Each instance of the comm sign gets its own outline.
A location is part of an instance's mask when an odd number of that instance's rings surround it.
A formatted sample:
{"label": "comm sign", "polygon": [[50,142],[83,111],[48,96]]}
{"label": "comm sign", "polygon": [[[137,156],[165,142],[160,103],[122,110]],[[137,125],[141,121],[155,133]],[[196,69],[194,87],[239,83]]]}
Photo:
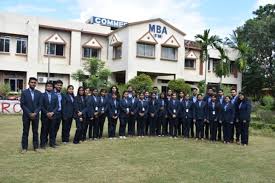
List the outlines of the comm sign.
{"label": "comm sign", "polygon": [[104,18],[94,16],[87,22],[92,24],[96,23],[94,24],[99,24],[105,26],[117,28],[119,28],[124,26],[128,23],[126,22],[115,20]]}

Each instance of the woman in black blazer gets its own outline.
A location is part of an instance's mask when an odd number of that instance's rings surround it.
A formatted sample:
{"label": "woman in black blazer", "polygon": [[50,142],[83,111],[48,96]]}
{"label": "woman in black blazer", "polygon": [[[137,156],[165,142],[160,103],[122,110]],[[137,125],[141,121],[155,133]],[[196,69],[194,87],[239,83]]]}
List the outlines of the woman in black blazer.
{"label": "woman in black blazer", "polygon": [[243,92],[241,92],[239,93],[238,102],[238,106],[236,120],[240,123],[241,133],[241,144],[244,146],[248,145],[249,127],[249,125],[251,117],[251,105],[250,101],[246,98]]}
{"label": "woman in black blazer", "polygon": [[78,89],[77,96],[75,97],[74,104],[74,116],[76,123],[76,130],[73,142],[75,144],[79,144],[80,140],[84,140],[83,136],[83,132],[85,124],[85,120],[86,116],[85,117],[86,109],[86,103],[85,98],[84,89],[81,85]]}
{"label": "woman in black blazer", "polygon": [[235,108],[231,102],[230,103],[230,98],[231,97],[227,96],[225,98],[225,103],[223,104],[222,111],[221,115],[222,115],[223,134],[224,138],[224,143],[225,143],[229,144],[231,140],[233,124],[234,119],[235,115]]}

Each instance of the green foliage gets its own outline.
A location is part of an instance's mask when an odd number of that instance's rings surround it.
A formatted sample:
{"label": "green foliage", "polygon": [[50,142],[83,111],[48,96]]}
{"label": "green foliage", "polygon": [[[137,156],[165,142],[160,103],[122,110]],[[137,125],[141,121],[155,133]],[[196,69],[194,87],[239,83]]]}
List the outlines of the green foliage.
{"label": "green foliage", "polygon": [[0,84],[0,96],[7,97],[8,95],[11,91],[11,89],[9,85],[7,84]]}
{"label": "green foliage", "polygon": [[151,92],[152,90],[153,85],[153,81],[152,81],[151,77],[145,74],[141,74],[137,76],[130,80],[129,81],[127,84],[127,85],[131,85],[135,91],[136,90],[138,92],[148,91]]}
{"label": "green foliage", "polygon": [[255,119],[260,120],[264,123],[271,124],[275,124],[275,116],[274,112],[265,108],[258,108],[255,113]]}
{"label": "green foliage", "polygon": [[119,93],[120,93],[121,96],[122,92],[127,90],[127,85],[125,84],[121,84],[117,85]]}
{"label": "green foliage", "polygon": [[206,88],[205,81],[203,80],[198,83],[198,87],[199,91],[197,92],[202,93],[204,92]]}
{"label": "green foliage", "polygon": [[221,85],[222,77],[225,77],[229,75],[230,73],[230,61],[228,57],[225,52],[225,51],[222,47],[218,47],[218,50],[220,54],[220,61],[216,65],[215,72],[216,76],[220,78],[220,83]]}
{"label": "green foliage", "polygon": [[228,85],[222,85],[221,90],[222,88],[225,96],[229,95],[230,96],[231,95],[231,91],[232,87]]}
{"label": "green foliage", "polygon": [[189,93],[190,95],[191,89],[191,88],[189,84],[185,83],[184,79],[175,79],[177,80],[172,80],[168,82],[168,85],[169,89],[178,93],[182,91],[182,92],[187,93]]}
{"label": "green foliage", "polygon": [[270,109],[271,110],[273,108],[274,104],[275,101],[273,97],[269,95],[266,96],[265,95],[262,99],[262,103],[264,107],[265,105],[266,109]]}
{"label": "green foliage", "polygon": [[61,92],[62,94],[66,94],[67,92],[67,88],[66,87],[62,87]]}
{"label": "green foliage", "polygon": [[[111,74],[111,71],[108,69],[104,68],[105,64],[104,62],[98,59],[93,57],[93,58],[86,60],[84,64],[84,70],[79,70],[72,74],[72,78],[77,81],[82,82],[86,87],[99,88],[106,88],[111,84],[108,82],[108,78]],[[87,74],[84,72],[85,71],[89,74]]]}

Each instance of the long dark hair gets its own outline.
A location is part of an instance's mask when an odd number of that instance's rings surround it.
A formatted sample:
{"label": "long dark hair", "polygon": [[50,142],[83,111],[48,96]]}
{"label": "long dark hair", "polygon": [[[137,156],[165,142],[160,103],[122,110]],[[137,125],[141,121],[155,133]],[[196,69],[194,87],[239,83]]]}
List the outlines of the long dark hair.
{"label": "long dark hair", "polygon": [[77,91],[77,96],[81,96],[79,92],[81,90],[79,89],[83,89],[83,96],[85,96],[85,94],[84,87],[82,86],[80,86]]}

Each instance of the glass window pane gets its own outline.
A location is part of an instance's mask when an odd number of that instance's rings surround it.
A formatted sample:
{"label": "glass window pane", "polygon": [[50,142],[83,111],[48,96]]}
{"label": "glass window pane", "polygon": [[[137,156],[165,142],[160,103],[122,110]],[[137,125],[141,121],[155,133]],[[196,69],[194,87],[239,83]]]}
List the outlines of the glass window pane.
{"label": "glass window pane", "polygon": [[64,46],[62,45],[56,45],[56,55],[61,56],[63,56],[63,50]]}
{"label": "glass window pane", "polygon": [[90,57],[90,48],[83,48],[83,57],[88,58]]}
{"label": "glass window pane", "polygon": [[4,50],[4,39],[0,39],[0,51],[3,52]]}
{"label": "glass window pane", "polygon": [[17,92],[19,92],[23,90],[23,80],[21,79],[17,79]]}
{"label": "glass window pane", "polygon": [[92,53],[91,51],[91,56],[94,57],[98,58],[98,49],[91,49]]}
{"label": "glass window pane", "polygon": [[10,40],[9,39],[5,39],[5,52],[9,52],[10,46]]}
{"label": "glass window pane", "polygon": [[15,90],[16,88],[16,84],[14,79],[10,79],[10,85],[11,91],[17,91]]}
{"label": "glass window pane", "polygon": [[27,41],[25,40],[23,41],[22,42],[22,53],[26,54],[27,52]]}
{"label": "glass window pane", "polygon": [[17,40],[17,44],[16,53],[22,53],[21,50],[21,42],[22,44],[21,40]]}

